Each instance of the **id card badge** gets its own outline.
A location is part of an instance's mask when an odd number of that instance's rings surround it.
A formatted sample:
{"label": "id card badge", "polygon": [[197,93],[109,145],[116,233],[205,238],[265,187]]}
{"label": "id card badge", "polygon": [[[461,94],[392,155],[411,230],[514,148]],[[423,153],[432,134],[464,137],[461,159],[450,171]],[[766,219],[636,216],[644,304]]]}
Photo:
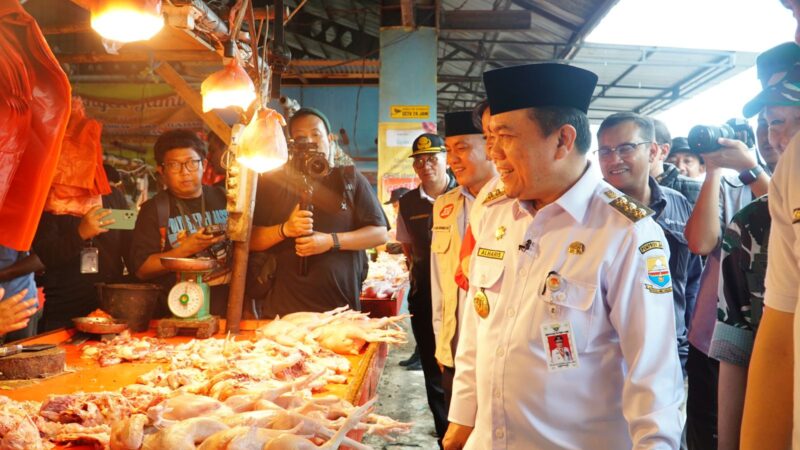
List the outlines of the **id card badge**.
{"label": "id card badge", "polygon": [[578,355],[577,351],[574,347],[574,337],[570,322],[554,322],[542,326],[542,336],[544,349],[547,361],[548,371],[552,372],[557,371],[576,368],[578,367]]}
{"label": "id card badge", "polygon": [[80,270],[82,274],[90,274],[99,272],[99,252],[98,248],[92,247],[86,247],[81,250],[80,266]]}

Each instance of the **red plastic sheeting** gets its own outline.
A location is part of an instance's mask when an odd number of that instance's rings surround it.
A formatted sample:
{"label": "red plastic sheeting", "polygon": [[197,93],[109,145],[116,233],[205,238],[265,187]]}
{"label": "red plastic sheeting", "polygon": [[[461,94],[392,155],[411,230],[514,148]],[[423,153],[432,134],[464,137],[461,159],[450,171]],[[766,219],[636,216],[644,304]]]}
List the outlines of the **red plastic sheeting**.
{"label": "red plastic sheeting", "polygon": [[72,101],[71,113],[63,141],[60,155],[44,210],[57,214],[70,214],[81,217],[87,213],[93,206],[102,206],[101,196],[110,193],[111,189],[103,165],[103,152],[101,142],[102,124],[96,120],[87,117],[80,97],[74,97]]}
{"label": "red plastic sheeting", "polygon": [[0,244],[19,250],[28,250],[34,237],[57,163],[70,110],[71,88],[67,78],[47,44],[41,31],[35,21],[21,6],[17,0],[0,0],[0,92],[4,93],[0,99]]}

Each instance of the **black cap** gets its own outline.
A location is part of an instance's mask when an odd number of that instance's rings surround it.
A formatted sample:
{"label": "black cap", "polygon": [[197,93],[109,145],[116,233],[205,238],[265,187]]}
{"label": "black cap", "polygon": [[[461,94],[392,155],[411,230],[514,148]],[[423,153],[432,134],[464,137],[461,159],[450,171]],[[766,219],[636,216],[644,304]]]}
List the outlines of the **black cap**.
{"label": "black cap", "polygon": [[393,203],[397,201],[405,194],[411,190],[409,189],[404,187],[400,187],[395,189],[391,192],[390,198],[388,201],[384,202],[384,205],[388,205]]}
{"label": "black cap", "polygon": [[761,82],[762,88],[766,88],[770,85],[769,82],[773,75],[780,72],[785,72],[800,61],[800,47],[794,42],[786,42],[770,49],[760,54],[756,60],[758,78]]}
{"label": "black cap", "polygon": [[439,135],[428,133],[424,133],[416,138],[413,142],[412,147],[412,152],[411,157],[423,154],[437,153],[445,151],[443,139]]}
{"label": "black cap", "polygon": [[477,129],[473,121],[473,113],[470,109],[469,111],[462,111],[446,113],[444,116],[445,126],[445,137],[457,136],[459,135],[482,134],[482,130]]}
{"label": "black cap", "polygon": [[303,107],[296,111],[289,120],[289,129],[291,129],[291,122],[297,118],[308,115],[313,115],[318,117],[322,121],[325,126],[326,130],[330,135],[331,131],[331,127],[330,122],[324,113],[322,113],[319,109],[312,107]]}
{"label": "black cap", "polygon": [[569,65],[553,63],[543,63],[515,66],[491,70],[484,73],[483,77],[492,115],[515,110],[533,107],[560,106],[572,107],[587,113],[588,109],[598,78],[593,72]]}
{"label": "black cap", "polygon": [[670,148],[670,153],[685,152],[691,152],[691,149],[688,143],[688,139],[685,137],[676,137],[672,139],[672,144]]}

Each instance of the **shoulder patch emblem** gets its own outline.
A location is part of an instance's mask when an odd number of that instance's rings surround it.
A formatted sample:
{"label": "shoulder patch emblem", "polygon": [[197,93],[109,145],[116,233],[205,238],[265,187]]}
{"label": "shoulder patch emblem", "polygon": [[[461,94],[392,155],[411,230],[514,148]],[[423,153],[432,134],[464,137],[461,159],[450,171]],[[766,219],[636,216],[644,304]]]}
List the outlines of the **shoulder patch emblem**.
{"label": "shoulder patch emblem", "polygon": [[657,294],[672,292],[672,288],[670,284],[671,280],[667,259],[665,255],[657,255],[659,256],[650,257],[646,259],[647,274],[648,278],[653,284],[653,285],[645,283],[646,289],[652,293],[659,293]]}
{"label": "shoulder patch emblem", "polygon": [[629,196],[625,195],[616,198],[608,204],[621,213],[634,223],[653,214],[653,210]]}
{"label": "shoulder patch emblem", "polygon": [[503,188],[498,188],[488,193],[482,204],[486,204],[504,196],[505,196],[505,192]]}
{"label": "shoulder patch emblem", "polygon": [[656,249],[663,249],[663,244],[662,242],[657,240],[652,240],[654,241],[650,241],[646,242],[640,246],[639,245],[639,250],[641,254],[643,254],[651,250]]}
{"label": "shoulder patch emblem", "polygon": [[800,223],[800,208],[795,208],[793,211],[793,219],[792,223],[795,224]]}

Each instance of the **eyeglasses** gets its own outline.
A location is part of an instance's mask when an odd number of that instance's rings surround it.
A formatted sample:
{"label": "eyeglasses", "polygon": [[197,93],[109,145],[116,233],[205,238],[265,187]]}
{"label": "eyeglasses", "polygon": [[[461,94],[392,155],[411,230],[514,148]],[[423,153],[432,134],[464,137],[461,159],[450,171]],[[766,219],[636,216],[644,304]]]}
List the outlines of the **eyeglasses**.
{"label": "eyeglasses", "polygon": [[597,154],[599,159],[610,159],[615,152],[620,158],[624,158],[633,154],[637,149],[640,145],[652,143],[652,141],[643,141],[636,143],[624,143],[617,146],[613,148],[604,147],[597,150],[593,153]]}
{"label": "eyeglasses", "polygon": [[198,170],[201,164],[202,159],[193,159],[182,162],[174,161],[168,161],[161,164],[168,172],[173,173],[180,173],[184,167],[188,172],[194,172]]}
{"label": "eyeglasses", "polygon": [[418,169],[424,167],[427,163],[427,165],[434,166],[438,163],[439,159],[438,153],[434,153],[426,155],[415,156],[412,164],[414,168]]}

